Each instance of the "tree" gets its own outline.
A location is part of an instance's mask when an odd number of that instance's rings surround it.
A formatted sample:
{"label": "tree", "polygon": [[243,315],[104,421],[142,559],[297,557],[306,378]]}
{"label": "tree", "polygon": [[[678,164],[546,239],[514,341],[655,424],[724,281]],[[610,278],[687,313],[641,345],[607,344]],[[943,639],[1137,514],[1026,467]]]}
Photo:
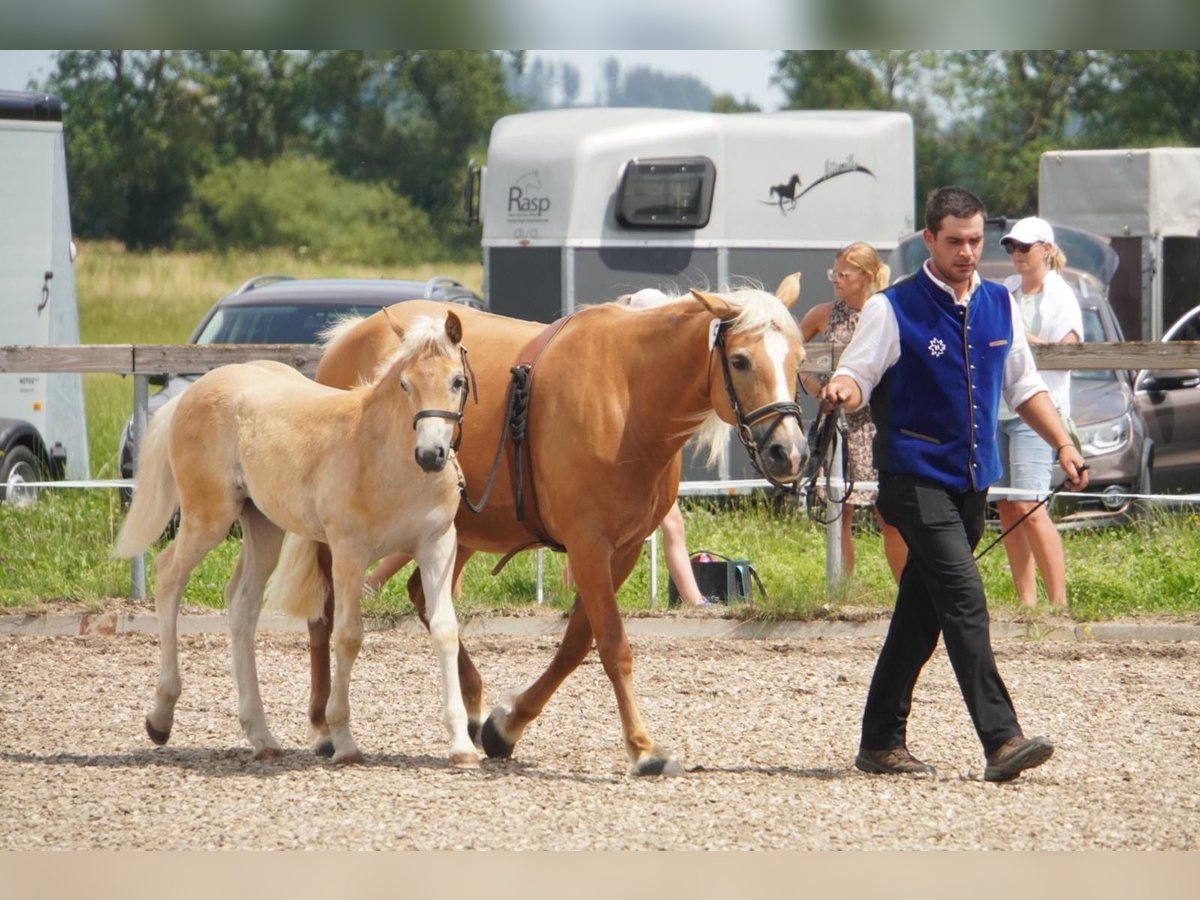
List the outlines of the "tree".
{"label": "tree", "polygon": [[713,107],[713,93],[703,82],[693,76],[670,75],[649,67],[637,66],[624,73],[614,91],[610,90],[607,106],[652,107],[710,112]]}
{"label": "tree", "polygon": [[428,214],[443,241],[462,252],[476,251],[476,236],[464,228],[459,204],[466,163],[471,156],[483,157],[490,129],[498,117],[516,110],[505,86],[504,59],[497,53],[474,51],[316,51],[310,67],[312,111],[307,124],[319,153],[330,160],[338,173],[354,181],[382,181]]}
{"label": "tree", "polygon": [[785,51],[777,62],[773,82],[781,86],[785,94],[785,109],[889,109],[892,104],[875,76],[857,62],[848,51]]}
{"label": "tree", "polygon": [[268,162],[303,143],[307,58],[300,53],[278,50],[248,51],[190,51],[184,56],[189,76],[204,95],[207,118],[212,131],[216,157],[222,162],[244,159]]}
{"label": "tree", "polygon": [[191,180],[206,171],[212,159],[212,136],[195,83],[186,77],[185,55],[178,51],[88,51],[63,51],[56,56],[57,69],[49,79],[48,88],[66,103],[66,137],[72,217],[76,233],[88,237],[115,237],[134,250],[169,243],[178,213],[188,198]]}
{"label": "tree", "polygon": [[1029,215],[1037,210],[1038,165],[1042,152],[1070,145],[1067,134],[1080,93],[1101,70],[1099,54],[1089,51],[1058,50],[1050,51],[971,51],[948,54],[948,65],[942,83],[960,116],[953,133],[955,152],[952,179],[979,193],[993,210],[1011,215]]}
{"label": "tree", "polygon": [[1080,140],[1093,147],[1200,146],[1200,51],[1114,51],[1096,63],[1097,76],[1081,87],[1077,101],[1081,117]]}

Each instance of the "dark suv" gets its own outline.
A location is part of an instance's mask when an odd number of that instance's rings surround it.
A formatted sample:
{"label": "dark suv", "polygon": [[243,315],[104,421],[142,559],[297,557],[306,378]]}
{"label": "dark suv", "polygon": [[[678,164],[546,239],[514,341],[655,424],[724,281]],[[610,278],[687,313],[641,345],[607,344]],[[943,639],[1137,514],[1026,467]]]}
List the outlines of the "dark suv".
{"label": "dark suv", "polygon": [[[347,315],[369,315],[389,305],[415,299],[429,299],[487,309],[484,299],[455,279],[438,275],[426,281],[387,279],[298,279],[281,275],[263,275],[250,279],[221,299],[204,315],[187,342],[197,344],[309,344],[318,342],[320,333]],[[152,382],[164,386],[148,400],[150,414],[193,382],[199,374],[181,374],[153,378]],[[124,479],[133,477],[133,448],[130,437],[132,418],[122,431],[118,451],[119,472]],[[123,490],[124,499],[128,500],[129,491]]]}
{"label": "dark suv", "polygon": [[[1154,448],[1143,413],[1134,396],[1134,372],[1126,370],[1073,370],[1071,382],[1071,415],[1081,439],[1083,454],[1089,466],[1089,486],[1085,498],[1062,493],[1057,503],[1061,522],[1068,527],[1121,522],[1141,507],[1127,495],[1150,493]],[[1107,299],[1107,287],[1120,261],[1105,237],[1083,230],[1050,223],[1068,262],[1061,274],[1075,292],[1081,307],[1085,342],[1122,342],[1125,338]],[[1000,217],[986,220],[983,257],[977,270],[982,278],[1001,282],[1015,271],[999,240],[1017,220]],[[888,259],[894,279],[913,271],[929,257],[920,232],[904,238]]]}

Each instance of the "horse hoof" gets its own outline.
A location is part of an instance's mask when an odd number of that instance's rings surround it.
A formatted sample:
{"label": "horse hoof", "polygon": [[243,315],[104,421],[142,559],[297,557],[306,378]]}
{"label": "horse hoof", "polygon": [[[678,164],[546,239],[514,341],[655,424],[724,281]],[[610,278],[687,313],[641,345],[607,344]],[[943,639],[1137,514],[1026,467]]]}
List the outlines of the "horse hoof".
{"label": "horse hoof", "polygon": [[170,729],[162,731],[154,727],[148,717],[145,721],[146,732],[153,743],[158,746],[162,746],[167,743],[170,735]]}
{"label": "horse hoof", "polygon": [[341,766],[358,765],[364,764],[365,760],[361,752],[357,750],[338,756],[336,755],[332,758],[334,763]]}
{"label": "horse hoof", "polygon": [[643,758],[634,767],[633,774],[640,776],[653,776],[676,777],[685,775],[685,771],[680,763],[676,759],[653,756]]}
{"label": "horse hoof", "polygon": [[326,758],[331,758],[334,754],[334,746],[332,740],[328,738],[320,739],[314,746],[313,751],[315,755]]}
{"label": "horse hoof", "polygon": [[456,753],[451,755],[449,762],[450,768],[460,770],[474,770],[480,768],[480,761],[478,755],[473,753]]}
{"label": "horse hoof", "polygon": [[488,757],[495,759],[507,759],[511,757],[515,745],[506,741],[501,735],[494,721],[494,716],[490,716],[483,724],[481,733],[482,745]]}
{"label": "horse hoof", "polygon": [[467,728],[469,738],[476,747],[481,747],[481,724],[479,720],[473,718],[468,720]]}
{"label": "horse hoof", "polygon": [[277,747],[265,747],[255,752],[254,759],[262,761],[269,761],[282,758],[283,752],[281,748]]}

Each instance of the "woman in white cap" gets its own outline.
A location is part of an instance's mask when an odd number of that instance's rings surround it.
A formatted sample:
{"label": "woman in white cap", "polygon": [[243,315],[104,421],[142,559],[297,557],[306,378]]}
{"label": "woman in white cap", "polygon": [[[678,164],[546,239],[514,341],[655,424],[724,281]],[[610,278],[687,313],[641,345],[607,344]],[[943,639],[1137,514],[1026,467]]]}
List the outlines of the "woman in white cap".
{"label": "woman in white cap", "polygon": [[[1030,344],[1082,342],[1083,330],[1080,306],[1073,291],[1059,273],[1067,260],[1056,243],[1052,227],[1040,217],[1021,218],[1000,241],[1011,257],[1016,272],[1004,282],[1018,304]],[[1003,539],[1021,606],[1034,609],[1037,604],[1036,568],[1041,574],[1051,608],[1066,609],[1065,566],[1061,537],[1043,504]],[[1048,493],[1056,452],[1002,402],[999,415],[998,446],[1005,475],[994,486]],[[1070,416],[1070,370],[1048,370],[1040,372],[1064,421]],[[1008,529],[1036,506],[1036,499],[1000,500],[997,505],[1002,531]]]}

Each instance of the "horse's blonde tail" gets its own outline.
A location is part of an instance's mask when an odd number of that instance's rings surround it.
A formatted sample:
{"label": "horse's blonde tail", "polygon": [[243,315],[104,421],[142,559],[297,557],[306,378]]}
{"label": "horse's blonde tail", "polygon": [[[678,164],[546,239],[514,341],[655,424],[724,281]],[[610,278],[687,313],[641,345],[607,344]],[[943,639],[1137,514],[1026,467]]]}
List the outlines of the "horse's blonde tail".
{"label": "horse's blonde tail", "polygon": [[318,557],[319,543],[288,532],[285,538],[277,565],[266,586],[267,602],[271,608],[290,616],[310,621],[319,619],[323,616],[326,593],[330,589],[326,576],[321,570]]}
{"label": "horse's blonde tail", "polygon": [[138,469],[136,475],[132,502],[114,545],[113,555],[120,558],[131,558],[145,552],[162,534],[178,507],[178,495],[169,457],[169,448],[171,425],[179,400],[178,396],[169,401],[155,413],[138,449]]}

